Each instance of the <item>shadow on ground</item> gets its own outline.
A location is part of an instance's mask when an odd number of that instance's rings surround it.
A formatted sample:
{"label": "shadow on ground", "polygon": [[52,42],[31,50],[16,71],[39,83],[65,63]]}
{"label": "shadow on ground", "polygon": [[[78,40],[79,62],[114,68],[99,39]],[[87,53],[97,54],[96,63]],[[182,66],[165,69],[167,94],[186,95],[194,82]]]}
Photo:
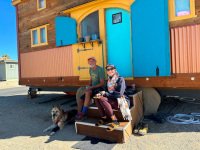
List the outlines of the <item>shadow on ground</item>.
{"label": "shadow on ground", "polygon": [[[179,101],[178,99],[174,98],[170,98],[163,100],[159,107],[158,112],[156,115],[153,115],[153,120],[151,115],[151,117],[144,117],[147,118],[146,122],[148,123],[149,127],[149,133],[168,133],[187,132],[200,132],[200,126],[198,125],[191,125],[193,124],[185,125],[181,125],[169,123],[164,119],[168,116],[172,116],[176,114],[185,114],[196,113],[200,113],[200,104],[195,104]],[[163,123],[158,123],[161,121]],[[150,118],[152,119],[149,119]]]}
{"label": "shadow on ground", "polygon": [[[33,99],[28,99],[26,95],[1,96],[0,97],[0,134],[0,139],[7,139],[20,136],[27,136],[32,138],[49,135],[43,132],[43,130],[52,124],[50,111],[53,105],[62,104],[62,107],[66,110],[70,109],[71,107],[75,107],[75,99],[67,97],[63,94],[40,94],[37,98]],[[64,129],[53,136],[49,137],[49,139],[44,142],[48,143],[55,140],[66,141],[76,141],[81,140],[85,136],[76,135],[75,129],[73,124],[67,125]]]}

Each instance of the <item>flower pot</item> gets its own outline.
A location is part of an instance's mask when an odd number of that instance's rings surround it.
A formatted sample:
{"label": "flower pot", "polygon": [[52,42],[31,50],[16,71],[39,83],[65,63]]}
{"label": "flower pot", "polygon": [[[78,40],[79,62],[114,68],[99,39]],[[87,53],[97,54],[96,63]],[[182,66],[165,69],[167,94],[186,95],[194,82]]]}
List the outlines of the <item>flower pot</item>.
{"label": "flower pot", "polygon": [[85,36],[85,42],[89,42],[90,40],[90,36]]}

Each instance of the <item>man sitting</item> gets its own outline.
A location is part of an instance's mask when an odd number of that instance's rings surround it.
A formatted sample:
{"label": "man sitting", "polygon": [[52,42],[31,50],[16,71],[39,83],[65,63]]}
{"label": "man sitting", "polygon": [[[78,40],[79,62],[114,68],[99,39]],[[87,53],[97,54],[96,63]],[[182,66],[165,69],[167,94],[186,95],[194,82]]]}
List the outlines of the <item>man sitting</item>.
{"label": "man sitting", "polygon": [[101,91],[103,91],[104,81],[104,73],[103,68],[97,65],[96,64],[96,58],[94,57],[89,57],[88,59],[88,63],[90,67],[89,71],[90,77],[90,84],[91,85],[87,86],[86,85],[85,94],[79,98],[82,100],[77,101],[78,108],[78,112],[76,116],[76,120],[82,120],[87,113],[88,107],[90,103],[91,98],[95,95]]}

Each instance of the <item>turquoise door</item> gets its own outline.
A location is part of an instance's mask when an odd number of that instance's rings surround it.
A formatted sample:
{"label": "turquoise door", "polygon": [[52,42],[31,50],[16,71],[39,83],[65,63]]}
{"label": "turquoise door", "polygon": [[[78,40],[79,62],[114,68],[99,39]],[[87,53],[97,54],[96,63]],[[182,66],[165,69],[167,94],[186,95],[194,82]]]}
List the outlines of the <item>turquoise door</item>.
{"label": "turquoise door", "polygon": [[133,76],[132,69],[132,64],[131,57],[132,59],[131,52],[131,33],[130,28],[131,30],[130,14],[128,11],[121,9],[116,8],[106,9],[106,28],[107,48],[107,56],[108,64],[114,64],[116,67],[120,75],[124,77],[131,77]]}

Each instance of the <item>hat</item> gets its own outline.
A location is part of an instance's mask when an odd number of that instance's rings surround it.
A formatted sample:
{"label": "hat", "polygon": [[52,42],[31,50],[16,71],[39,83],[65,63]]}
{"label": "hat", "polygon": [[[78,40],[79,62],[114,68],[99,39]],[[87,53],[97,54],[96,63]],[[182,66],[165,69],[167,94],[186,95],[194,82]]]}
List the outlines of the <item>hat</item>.
{"label": "hat", "polygon": [[88,60],[92,59],[96,61],[96,58],[92,56],[88,58]]}
{"label": "hat", "polygon": [[109,64],[105,67],[106,69],[110,67],[110,68],[115,69],[117,68],[113,65]]}

